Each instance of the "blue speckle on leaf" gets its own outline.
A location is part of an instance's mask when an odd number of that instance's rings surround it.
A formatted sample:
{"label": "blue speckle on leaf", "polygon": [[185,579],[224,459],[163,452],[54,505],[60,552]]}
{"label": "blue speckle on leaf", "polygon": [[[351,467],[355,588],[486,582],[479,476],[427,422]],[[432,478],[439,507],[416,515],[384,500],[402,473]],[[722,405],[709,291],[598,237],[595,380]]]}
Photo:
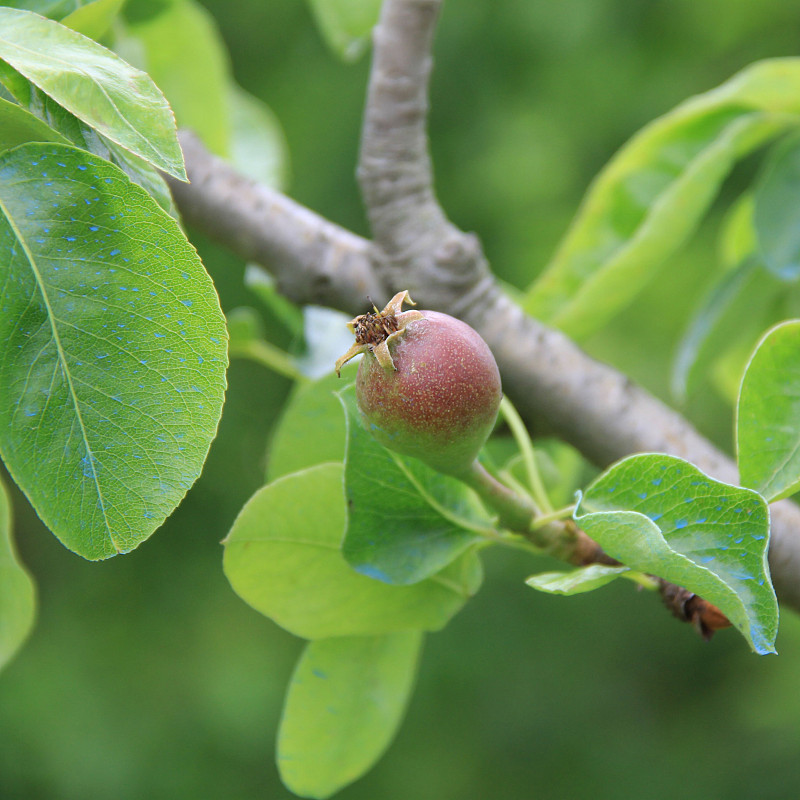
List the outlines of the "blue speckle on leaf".
{"label": "blue speckle on leaf", "polygon": [[356,571],[368,577],[376,579],[386,583],[391,583],[389,576],[377,567],[369,564],[364,564],[356,567]]}
{"label": "blue speckle on leaf", "polygon": [[676,520],[675,526],[677,529],[681,529],[686,527],[688,524],[688,520],[686,519],[681,519],[677,521]]}
{"label": "blue speckle on leaf", "polygon": [[83,476],[91,478],[95,477],[97,470],[96,463],[97,459],[88,454],[81,459]]}

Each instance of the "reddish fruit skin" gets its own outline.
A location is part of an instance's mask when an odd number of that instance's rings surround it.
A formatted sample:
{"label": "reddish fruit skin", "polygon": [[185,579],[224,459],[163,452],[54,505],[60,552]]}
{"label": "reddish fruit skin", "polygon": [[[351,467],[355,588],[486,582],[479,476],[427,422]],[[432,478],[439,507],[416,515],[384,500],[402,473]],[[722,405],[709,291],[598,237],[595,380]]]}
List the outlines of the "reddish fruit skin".
{"label": "reddish fruit skin", "polygon": [[419,458],[441,472],[457,475],[467,472],[494,425],[502,396],[500,376],[495,360],[489,348],[476,331],[461,321],[448,315],[432,311],[422,311],[423,318],[409,323],[398,338],[390,343],[390,352],[396,369],[384,369],[370,351],[361,360],[356,380],[357,403],[367,427],[376,439],[389,449]]}

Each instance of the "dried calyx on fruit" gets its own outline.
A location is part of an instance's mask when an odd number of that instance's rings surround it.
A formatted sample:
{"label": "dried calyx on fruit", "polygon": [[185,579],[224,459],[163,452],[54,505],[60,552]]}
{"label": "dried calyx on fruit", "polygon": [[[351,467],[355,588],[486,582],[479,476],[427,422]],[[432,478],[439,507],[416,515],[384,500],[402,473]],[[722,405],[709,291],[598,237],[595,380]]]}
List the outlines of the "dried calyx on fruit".
{"label": "dried calyx on fruit", "polygon": [[336,364],[337,373],[344,363],[360,353],[364,353],[356,378],[356,394],[358,407],[368,429],[379,442],[391,450],[418,458],[441,472],[458,476],[466,475],[494,425],[502,395],[499,372],[491,351],[476,331],[456,318],[434,311],[402,311],[403,301],[413,303],[405,290],[395,295],[383,310],[358,316],[348,324],[356,337],[356,343]]}

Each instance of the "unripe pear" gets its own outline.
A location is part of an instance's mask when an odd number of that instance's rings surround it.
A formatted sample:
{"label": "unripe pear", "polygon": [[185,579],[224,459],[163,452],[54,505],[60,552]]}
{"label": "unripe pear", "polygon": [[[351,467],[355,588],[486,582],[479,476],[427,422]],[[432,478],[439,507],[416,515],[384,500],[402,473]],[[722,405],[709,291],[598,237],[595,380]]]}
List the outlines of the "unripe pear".
{"label": "unripe pear", "polygon": [[[355,380],[357,404],[367,428],[380,443],[391,450],[418,458],[443,473],[461,476],[468,472],[494,425],[502,396],[499,371],[490,349],[477,332],[459,319],[434,311],[399,311],[402,302],[411,298],[404,292],[396,296],[383,311],[358,317],[350,323],[357,336],[357,344],[337,364],[337,368],[356,352],[365,352]],[[359,342],[359,331],[367,331],[373,342]]]}

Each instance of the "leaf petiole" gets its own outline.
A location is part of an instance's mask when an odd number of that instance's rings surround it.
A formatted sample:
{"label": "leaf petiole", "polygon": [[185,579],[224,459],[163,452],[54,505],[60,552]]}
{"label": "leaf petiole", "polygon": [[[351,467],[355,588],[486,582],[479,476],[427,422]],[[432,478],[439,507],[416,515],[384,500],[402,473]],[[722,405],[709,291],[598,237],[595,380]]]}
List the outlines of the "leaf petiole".
{"label": "leaf petiole", "polygon": [[521,418],[513,405],[506,396],[503,396],[500,407],[500,411],[509,427],[521,453],[525,467],[529,484],[536,504],[546,515],[554,510],[548,496],[537,465],[533,446],[529,435]]}
{"label": "leaf petiole", "polygon": [[576,506],[572,504],[556,510],[551,510],[549,513],[538,516],[533,522],[531,526],[531,530],[536,530],[545,526],[552,522],[561,520],[571,518]]}

